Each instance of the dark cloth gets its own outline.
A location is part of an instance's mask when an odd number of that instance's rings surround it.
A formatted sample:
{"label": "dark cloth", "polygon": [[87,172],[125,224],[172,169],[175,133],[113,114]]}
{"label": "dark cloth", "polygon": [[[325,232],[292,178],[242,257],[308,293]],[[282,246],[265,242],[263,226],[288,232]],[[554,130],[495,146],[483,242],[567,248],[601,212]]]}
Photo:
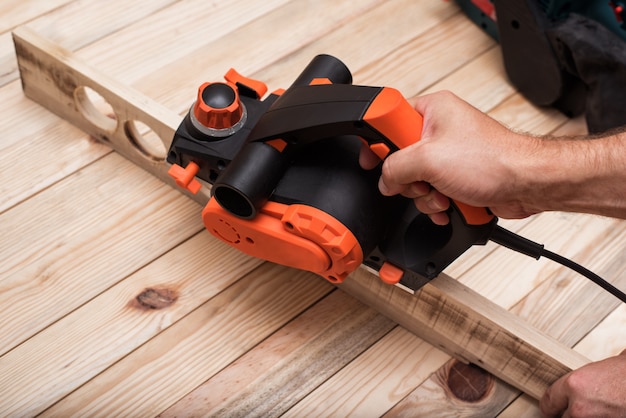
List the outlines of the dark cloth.
{"label": "dark cloth", "polygon": [[626,42],[614,33],[598,22],[583,16],[572,13],[565,19],[556,23],[547,33],[555,52],[566,71],[582,81],[586,89],[585,115],[590,133],[599,133],[615,128],[626,126]]}

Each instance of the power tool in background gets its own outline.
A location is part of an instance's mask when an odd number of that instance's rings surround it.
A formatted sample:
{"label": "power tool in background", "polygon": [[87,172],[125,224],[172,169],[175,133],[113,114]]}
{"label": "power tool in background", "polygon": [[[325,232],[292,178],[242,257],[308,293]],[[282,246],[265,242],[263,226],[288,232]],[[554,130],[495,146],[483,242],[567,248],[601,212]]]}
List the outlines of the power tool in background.
{"label": "power tool in background", "polygon": [[536,258],[546,256],[578,270],[624,301],[626,296],[594,274],[497,225],[497,218],[486,209],[453,202],[449,210],[450,224],[440,227],[417,210],[412,200],[401,196],[385,197],[377,189],[380,167],[367,171],[358,166],[361,145],[366,144],[381,158],[420,139],[422,118],[395,88],[352,85],[352,74],[342,62],[328,54],[315,57],[288,89],[275,91],[262,100],[268,88],[262,82],[244,77],[232,69],[225,75],[225,82],[204,83],[200,86],[196,100],[176,131],[167,159],[172,165],[170,172],[179,186],[196,193],[201,187],[200,179],[212,184],[212,197],[202,213],[204,225],[213,235],[246,254],[280,264],[314,272],[337,284],[363,263],[375,271],[384,282],[416,290],[433,278],[468,249],[491,240]]}
{"label": "power tool in background", "polygon": [[626,0],[456,0],[464,12],[478,25],[500,43],[507,74],[513,85],[534,104],[542,106],[553,106],[571,118],[585,112],[589,133],[598,133],[626,125]]}

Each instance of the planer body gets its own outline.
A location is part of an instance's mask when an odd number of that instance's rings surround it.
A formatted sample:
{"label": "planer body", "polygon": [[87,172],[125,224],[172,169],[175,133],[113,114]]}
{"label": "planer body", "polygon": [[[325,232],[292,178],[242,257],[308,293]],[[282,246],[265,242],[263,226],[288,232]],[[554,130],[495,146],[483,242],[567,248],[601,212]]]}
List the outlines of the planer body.
{"label": "planer body", "polygon": [[450,224],[437,226],[415,208],[412,200],[399,196],[388,197],[381,195],[377,186],[381,167],[365,171],[358,163],[361,146],[368,146],[383,160],[387,155],[420,140],[422,118],[395,89],[352,85],[352,74],[341,61],[329,55],[319,55],[314,58],[288,89],[275,91],[264,98],[267,88],[262,82],[244,77],[231,70],[225,76],[225,82],[205,83],[200,87],[196,100],[176,131],[167,159],[172,165],[170,173],[181,187],[197,192],[201,180],[212,185],[211,198],[201,215],[207,230],[220,240],[249,255],[277,263],[314,272],[337,284],[362,264],[376,271],[383,281],[416,290],[436,276],[470,247],[487,242],[498,220],[488,210],[453,202],[449,211]]}

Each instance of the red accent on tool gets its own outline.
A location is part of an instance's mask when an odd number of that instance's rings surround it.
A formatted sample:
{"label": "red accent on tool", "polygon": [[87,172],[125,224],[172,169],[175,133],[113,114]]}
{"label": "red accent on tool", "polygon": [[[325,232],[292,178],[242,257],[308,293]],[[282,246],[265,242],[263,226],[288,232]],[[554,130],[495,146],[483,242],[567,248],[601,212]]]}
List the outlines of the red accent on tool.
{"label": "red accent on tool", "polygon": [[472,0],[472,3],[482,11],[485,15],[489,17],[493,20],[496,21],[495,7],[493,3],[491,1],[487,0]]}

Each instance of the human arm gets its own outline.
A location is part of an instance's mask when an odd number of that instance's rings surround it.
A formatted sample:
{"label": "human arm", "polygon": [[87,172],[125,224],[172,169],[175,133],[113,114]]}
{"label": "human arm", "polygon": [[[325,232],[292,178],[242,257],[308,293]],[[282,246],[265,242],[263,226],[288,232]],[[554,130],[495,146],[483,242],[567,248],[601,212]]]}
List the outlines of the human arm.
{"label": "human arm", "polygon": [[[435,223],[444,224],[449,220],[444,211],[450,206],[448,197],[473,206],[488,207],[495,215],[505,218],[522,218],[538,212],[553,210],[592,213],[626,219],[626,131],[593,138],[564,138],[540,137],[514,132],[449,92],[440,92],[412,99],[412,104],[424,117],[424,124],[420,141],[389,156],[384,162],[379,187],[384,195],[402,194],[414,199],[419,211],[430,215]],[[362,157],[362,165],[371,167],[372,157],[364,153]]]}

